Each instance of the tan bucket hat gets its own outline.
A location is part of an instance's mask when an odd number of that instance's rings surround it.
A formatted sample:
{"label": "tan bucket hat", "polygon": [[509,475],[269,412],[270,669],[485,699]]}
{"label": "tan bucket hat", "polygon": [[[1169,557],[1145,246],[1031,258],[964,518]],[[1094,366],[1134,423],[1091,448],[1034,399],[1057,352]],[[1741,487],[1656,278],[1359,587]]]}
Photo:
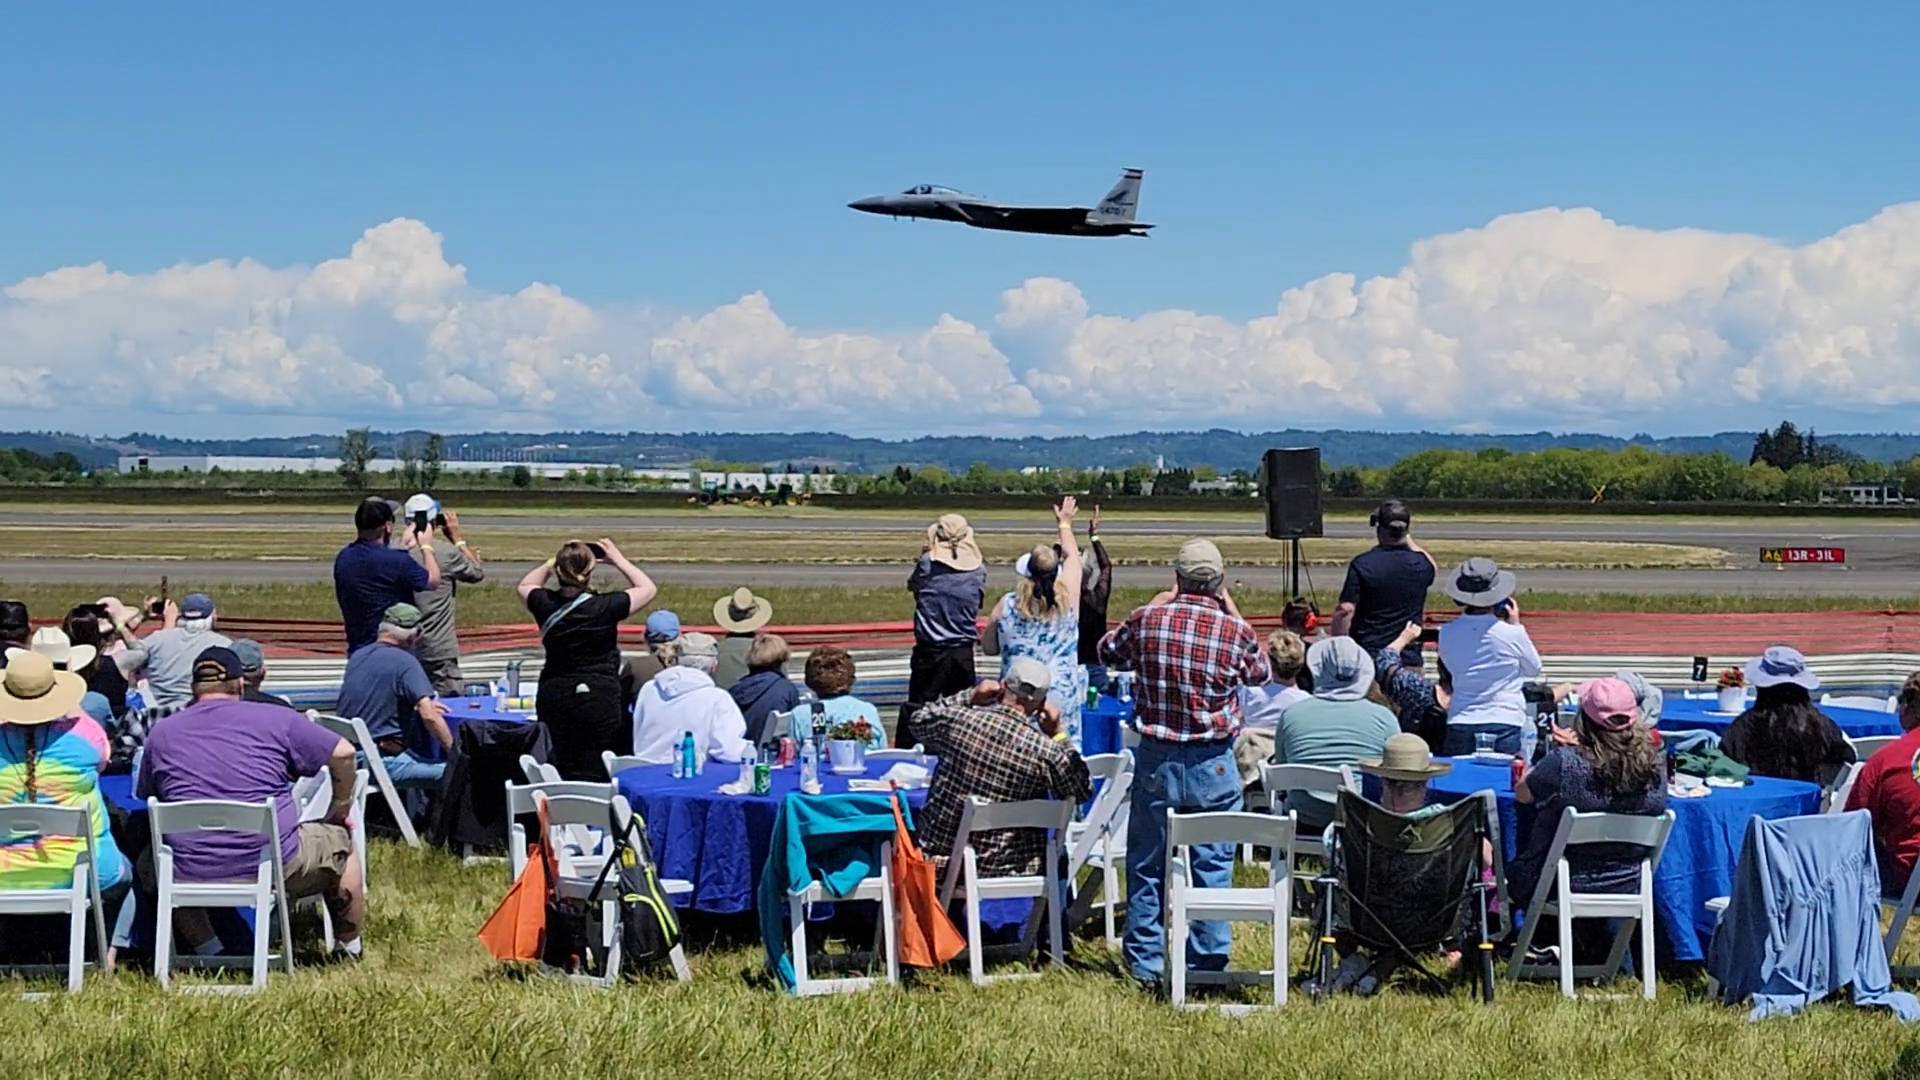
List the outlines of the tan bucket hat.
{"label": "tan bucket hat", "polygon": [[772,618],[773,610],[770,603],[764,598],[756,596],[749,588],[739,587],[728,596],[716,601],[713,608],[714,620],[729,633],[751,633],[767,625]]}
{"label": "tan bucket hat", "polygon": [[1364,759],[1358,763],[1360,771],[1390,779],[1408,781],[1423,781],[1452,772],[1452,763],[1447,761],[1435,762],[1425,741],[1417,735],[1403,732],[1390,737],[1384,742],[1382,758]]}
{"label": "tan bucket hat", "polygon": [[948,566],[957,571],[968,572],[983,566],[983,558],[972,527],[962,515],[950,513],[940,516],[927,530],[928,553],[932,561]]}
{"label": "tan bucket hat", "polygon": [[11,649],[7,651],[7,666],[0,684],[0,722],[19,725],[39,725],[52,722],[72,714],[88,690],[81,676],[55,669],[52,661],[42,654],[27,650]]}
{"label": "tan bucket hat", "polygon": [[89,645],[73,645],[65,632],[60,627],[48,626],[35,631],[29,643],[30,650],[46,657],[58,667],[70,672],[76,672],[87,668],[97,657],[96,647]]}

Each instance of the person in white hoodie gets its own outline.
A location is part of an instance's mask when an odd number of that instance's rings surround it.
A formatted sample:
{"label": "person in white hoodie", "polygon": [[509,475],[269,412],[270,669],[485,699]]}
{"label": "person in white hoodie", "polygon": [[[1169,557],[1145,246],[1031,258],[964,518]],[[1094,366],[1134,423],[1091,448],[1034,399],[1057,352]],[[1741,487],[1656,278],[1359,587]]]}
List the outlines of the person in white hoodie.
{"label": "person in white hoodie", "polygon": [[738,762],[750,756],[755,748],[746,738],[745,720],[732,695],[718,687],[712,678],[719,659],[718,642],[710,635],[696,632],[681,635],[678,665],[661,671],[642,688],[633,712],[633,754],[649,764],[673,763],[684,733],[691,732],[700,751],[716,762]]}

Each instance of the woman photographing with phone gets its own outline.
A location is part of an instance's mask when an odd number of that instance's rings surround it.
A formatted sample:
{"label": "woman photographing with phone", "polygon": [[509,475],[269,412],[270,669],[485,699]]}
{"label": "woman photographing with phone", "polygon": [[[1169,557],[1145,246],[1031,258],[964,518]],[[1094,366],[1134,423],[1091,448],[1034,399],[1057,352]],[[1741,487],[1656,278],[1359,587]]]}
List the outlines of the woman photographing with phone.
{"label": "woman photographing with phone", "polygon": [[[600,756],[604,749],[627,754],[632,730],[622,706],[618,625],[650,603],[658,589],[648,576],[628,560],[611,539],[589,543],[573,539],[562,545],[554,557],[525,574],[516,589],[539,626],[545,657],[535,702],[538,719],[547,726],[551,743],[551,762],[565,780],[604,781],[609,780]],[[629,586],[621,591],[598,593],[591,589],[592,572],[603,562],[623,574]]]}
{"label": "woman photographing with phone", "polygon": [[1486,557],[1468,559],[1449,575],[1444,590],[1462,609],[1462,614],[1440,628],[1438,636],[1439,659],[1451,676],[1452,692],[1447,708],[1448,716],[1444,753],[1452,757],[1474,754],[1478,736],[1490,736],[1498,752],[1515,756],[1520,752],[1523,728],[1534,720],[1522,689],[1527,679],[1541,675],[1541,659],[1521,621],[1514,597],[1516,577]]}

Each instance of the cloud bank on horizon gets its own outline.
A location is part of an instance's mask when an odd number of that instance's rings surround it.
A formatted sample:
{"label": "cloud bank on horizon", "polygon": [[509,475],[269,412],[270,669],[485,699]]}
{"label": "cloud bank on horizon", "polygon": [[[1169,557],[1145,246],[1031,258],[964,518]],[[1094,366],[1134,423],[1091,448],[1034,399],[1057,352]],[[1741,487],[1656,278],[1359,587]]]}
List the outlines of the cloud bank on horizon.
{"label": "cloud bank on horizon", "polygon": [[1900,204],[1804,246],[1696,229],[1651,230],[1614,223],[1593,209],[1538,209],[1414,243],[1405,266],[1389,277],[1331,273],[1281,293],[1272,313],[1246,321],[1175,309],[1126,318],[1096,313],[1072,282],[1036,277],[1004,292],[990,327],[944,315],[925,331],[896,335],[796,330],[760,292],[698,315],[666,315],[643,306],[589,306],[542,282],[506,295],[476,288],[425,222],[399,218],[366,230],[346,255],[310,266],[268,267],[245,257],[129,274],[98,263],[55,269],[0,289],[0,415],[86,408],[108,428],[155,428],[158,415],[249,417],[325,417],[351,423],[479,428],[824,429],[876,435],[1112,432],[1142,428],[1418,427],[1454,430],[1575,429],[1617,433],[1719,430],[1825,409],[1859,416],[1865,426],[1912,427],[1908,408],[1920,401],[1920,202]]}

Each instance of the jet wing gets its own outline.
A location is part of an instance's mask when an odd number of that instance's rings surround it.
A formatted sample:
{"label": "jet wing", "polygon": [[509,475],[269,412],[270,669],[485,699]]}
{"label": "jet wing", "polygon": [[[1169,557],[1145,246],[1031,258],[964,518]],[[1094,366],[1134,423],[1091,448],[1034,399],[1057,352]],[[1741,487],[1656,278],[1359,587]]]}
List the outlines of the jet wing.
{"label": "jet wing", "polygon": [[1086,223],[1090,210],[1084,207],[997,207],[991,209],[976,207],[970,210],[984,222],[990,222],[1002,228],[1041,231],[1065,231]]}

